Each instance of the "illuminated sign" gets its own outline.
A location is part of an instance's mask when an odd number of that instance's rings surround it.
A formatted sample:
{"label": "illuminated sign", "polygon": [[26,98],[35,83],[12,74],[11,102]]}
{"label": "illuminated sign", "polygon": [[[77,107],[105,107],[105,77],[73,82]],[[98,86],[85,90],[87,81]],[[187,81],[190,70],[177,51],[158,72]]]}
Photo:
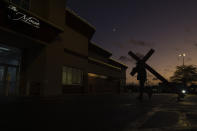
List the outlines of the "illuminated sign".
{"label": "illuminated sign", "polygon": [[30,25],[36,28],[40,28],[40,24],[39,20],[33,17],[29,16],[28,16],[25,14],[21,12],[17,9],[18,8],[12,5],[9,5],[8,8],[10,11],[9,15],[8,13],[8,18],[14,21],[21,21]]}

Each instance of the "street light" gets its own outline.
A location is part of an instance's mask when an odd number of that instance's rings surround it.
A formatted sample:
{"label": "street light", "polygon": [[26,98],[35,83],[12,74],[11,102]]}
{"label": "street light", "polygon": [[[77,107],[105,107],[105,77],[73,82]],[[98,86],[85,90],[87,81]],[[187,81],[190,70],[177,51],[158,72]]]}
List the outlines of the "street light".
{"label": "street light", "polygon": [[184,58],[186,55],[184,52],[183,54],[179,54],[179,57],[183,57],[183,67],[184,65]]}

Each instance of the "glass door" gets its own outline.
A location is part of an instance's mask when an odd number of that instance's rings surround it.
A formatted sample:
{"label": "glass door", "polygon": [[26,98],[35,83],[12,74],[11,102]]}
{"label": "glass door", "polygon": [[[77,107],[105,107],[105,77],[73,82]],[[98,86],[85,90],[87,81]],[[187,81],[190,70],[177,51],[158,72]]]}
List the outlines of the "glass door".
{"label": "glass door", "polygon": [[16,95],[18,94],[19,74],[19,70],[21,59],[21,50],[17,48],[11,47],[8,46],[0,43],[0,96],[5,96]]}
{"label": "glass door", "polygon": [[5,95],[5,66],[1,66],[0,64],[0,93],[1,97],[3,95]]}
{"label": "glass door", "polygon": [[0,96],[15,96],[17,93],[19,79],[18,76],[19,76],[18,73],[19,73],[18,68],[17,66],[1,65],[0,66]]}
{"label": "glass door", "polygon": [[12,66],[8,66],[7,69],[6,78],[7,76],[6,80],[8,91],[8,96],[13,95],[11,96],[16,95],[17,91],[17,84],[18,86],[17,81],[18,83],[17,79],[18,81],[17,76],[17,69],[19,68]]}

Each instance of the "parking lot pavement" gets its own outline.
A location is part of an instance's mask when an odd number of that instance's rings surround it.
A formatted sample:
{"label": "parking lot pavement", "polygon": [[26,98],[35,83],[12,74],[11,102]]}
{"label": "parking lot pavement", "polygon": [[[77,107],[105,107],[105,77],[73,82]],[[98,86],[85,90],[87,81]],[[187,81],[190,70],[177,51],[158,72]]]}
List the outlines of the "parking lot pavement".
{"label": "parking lot pavement", "polygon": [[133,127],[131,126],[129,128],[129,125],[125,131],[133,130],[150,131],[148,130],[162,131],[196,131],[197,129],[197,96],[195,95],[187,95],[182,101],[178,102],[172,100],[172,101],[158,105],[153,108],[148,112],[144,115],[137,119],[136,121],[131,123],[131,125],[134,125]]}
{"label": "parking lot pavement", "polygon": [[136,100],[137,94],[128,94],[126,95],[83,95],[65,96],[60,99],[52,100],[26,99],[25,100],[21,99],[16,102],[8,102],[0,103],[1,107],[0,112],[2,112],[0,125],[0,129],[9,129],[42,130],[59,130],[80,131],[84,130],[99,131],[116,131],[135,130],[140,129],[142,130],[147,129],[156,128],[153,121],[159,122],[160,121],[159,125],[165,127],[166,125],[170,125],[174,124],[170,122],[166,123],[168,117],[174,122],[177,121],[177,114],[172,118],[169,117],[174,116],[170,111],[167,112],[159,110],[162,106],[165,107],[175,102],[176,102],[176,95],[170,94],[155,94],[152,98],[152,100],[148,100],[148,98],[145,94],[144,100],[140,102]]}

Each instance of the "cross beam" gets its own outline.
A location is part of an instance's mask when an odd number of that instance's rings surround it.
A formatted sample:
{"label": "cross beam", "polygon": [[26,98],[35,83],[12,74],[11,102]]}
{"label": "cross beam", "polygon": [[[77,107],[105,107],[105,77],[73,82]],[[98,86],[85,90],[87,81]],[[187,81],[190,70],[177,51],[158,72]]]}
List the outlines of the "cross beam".
{"label": "cross beam", "polygon": [[160,80],[164,83],[167,84],[169,83],[168,80],[167,80],[161,75],[157,72],[151,67],[149,65],[145,64],[146,69],[150,72]]}
{"label": "cross beam", "polygon": [[[145,63],[150,57],[154,52],[154,51],[152,48],[143,58],[142,60],[132,52],[130,51],[128,54],[132,57],[137,61],[141,61],[140,60],[144,62]],[[137,71],[136,70],[132,70],[132,72],[130,73],[133,77]]]}
{"label": "cross beam", "polygon": [[[148,71],[152,73],[155,77],[162,81],[163,83],[168,84],[168,80],[167,80],[161,75],[157,72],[151,67],[147,64],[145,62],[149,59],[154,52],[154,50],[152,49],[141,59],[131,51],[130,50],[128,54],[137,61],[141,61],[140,60],[145,63],[145,67]],[[130,73],[132,76],[136,74],[134,73],[138,72],[135,70],[131,70],[133,71]]]}

